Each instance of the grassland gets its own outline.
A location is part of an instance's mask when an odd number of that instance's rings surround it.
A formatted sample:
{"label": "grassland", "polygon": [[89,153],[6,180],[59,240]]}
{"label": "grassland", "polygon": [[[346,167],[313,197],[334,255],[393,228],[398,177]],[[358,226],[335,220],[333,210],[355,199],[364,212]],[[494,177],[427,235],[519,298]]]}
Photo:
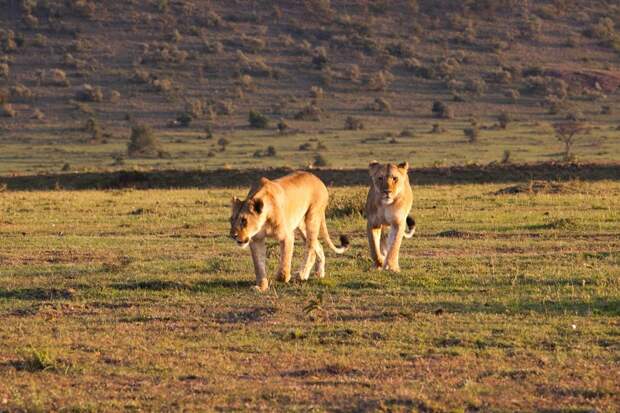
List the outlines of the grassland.
{"label": "grassland", "polygon": [[[62,191],[0,191],[0,411],[229,410],[346,411],[481,411],[614,412],[620,403],[620,259],[620,184],[616,181],[571,182],[555,188],[553,193],[495,195],[506,184],[429,185],[416,187],[414,209],[420,232],[403,246],[400,274],[374,272],[366,252],[363,217],[356,213],[365,192],[361,187],[331,188],[330,230],[349,234],[354,244],[346,256],[327,255],[327,278],[300,284],[275,283],[265,295],[252,292],[253,275],[249,252],[239,250],[227,237],[228,200],[246,189]],[[278,249],[269,247],[269,267],[274,270]]]}

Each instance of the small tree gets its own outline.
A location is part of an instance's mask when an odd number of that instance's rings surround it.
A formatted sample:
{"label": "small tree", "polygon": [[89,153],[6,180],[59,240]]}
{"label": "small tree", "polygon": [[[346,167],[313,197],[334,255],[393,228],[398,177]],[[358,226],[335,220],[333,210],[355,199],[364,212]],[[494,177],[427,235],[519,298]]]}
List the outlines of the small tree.
{"label": "small tree", "polygon": [[150,156],[157,155],[160,151],[160,144],[157,138],[149,127],[145,125],[134,125],[132,127],[130,139],[128,146],[128,154],[130,157],[145,156]]}
{"label": "small tree", "polygon": [[498,121],[501,128],[502,129],[506,129],[508,124],[512,121],[512,117],[511,116],[508,112],[503,111],[499,114],[498,119]]}
{"label": "small tree", "polygon": [[469,143],[473,143],[477,142],[479,135],[479,127],[475,126],[471,128],[466,128],[464,129],[464,133]]}
{"label": "small tree", "polygon": [[249,112],[249,116],[248,117],[250,126],[255,128],[262,129],[267,128],[269,125],[269,119],[264,115],[257,111],[250,110]]}
{"label": "small tree", "polygon": [[567,122],[561,122],[553,125],[555,133],[557,139],[564,144],[563,161],[570,161],[574,159],[572,151],[573,146],[578,136],[589,132],[590,128],[586,123],[575,121],[571,121]]}
{"label": "small tree", "polygon": [[433,104],[432,108],[432,112],[436,118],[450,119],[454,117],[454,116],[453,112],[449,106],[444,103],[440,101],[435,101]]}

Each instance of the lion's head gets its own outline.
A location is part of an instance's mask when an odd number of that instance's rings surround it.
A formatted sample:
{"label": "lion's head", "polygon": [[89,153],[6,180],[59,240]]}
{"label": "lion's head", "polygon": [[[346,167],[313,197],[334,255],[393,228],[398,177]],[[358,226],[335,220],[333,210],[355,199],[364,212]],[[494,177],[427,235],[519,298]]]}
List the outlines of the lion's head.
{"label": "lion's head", "polygon": [[402,191],[405,185],[409,185],[408,174],[408,163],[404,162],[397,165],[391,164],[381,164],[377,162],[372,162],[369,166],[369,172],[372,179],[372,184],[376,192],[380,195],[382,203],[388,205],[393,203],[394,201]]}
{"label": "lion's head", "polygon": [[230,235],[237,243],[240,247],[246,247],[254,236],[261,231],[265,221],[264,204],[263,200],[259,198],[249,198],[243,201],[235,197],[232,200],[232,212],[230,220],[231,226]]}

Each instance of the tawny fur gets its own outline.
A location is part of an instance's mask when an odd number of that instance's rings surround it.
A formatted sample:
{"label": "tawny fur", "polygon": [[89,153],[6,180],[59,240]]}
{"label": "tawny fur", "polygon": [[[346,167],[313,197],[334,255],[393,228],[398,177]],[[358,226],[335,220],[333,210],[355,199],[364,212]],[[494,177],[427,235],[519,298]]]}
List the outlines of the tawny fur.
{"label": "tawny fur", "polygon": [[250,190],[245,201],[233,197],[230,234],[240,246],[250,246],[256,275],[256,288],[263,291],[269,288],[265,265],[266,258],[265,237],[272,237],[280,242],[280,258],[277,279],[286,282],[290,281],[295,230],[299,231],[306,244],[306,252],[299,274],[301,280],[308,279],[313,266],[318,277],[325,277],[325,257],[323,249],[318,240],[320,234],[335,253],[342,253],[347,249],[348,241],[341,237],[342,247],[335,247],[328,233],[325,218],[325,212],[328,202],[328,191],[322,181],[312,174],[299,171],[273,181],[262,177],[259,184]]}
{"label": "tawny fur", "polygon": [[[404,162],[398,165],[373,162],[369,165],[369,172],[372,182],[368,194],[366,206],[367,226],[367,234],[371,257],[377,269],[383,269],[400,272],[399,259],[399,252],[403,237],[411,238],[415,231],[415,221],[408,216],[412,206],[413,196],[408,177],[408,163]],[[382,237],[382,232],[385,227],[389,231],[387,237]]]}

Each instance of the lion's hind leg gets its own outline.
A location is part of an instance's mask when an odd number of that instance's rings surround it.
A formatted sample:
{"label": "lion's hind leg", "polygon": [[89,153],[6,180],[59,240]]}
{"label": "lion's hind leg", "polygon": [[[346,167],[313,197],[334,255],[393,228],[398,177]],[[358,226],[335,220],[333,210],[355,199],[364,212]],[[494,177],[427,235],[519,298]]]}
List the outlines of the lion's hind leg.
{"label": "lion's hind leg", "polygon": [[320,243],[317,240],[316,246],[315,253],[316,251],[316,256],[315,273],[318,278],[324,278],[325,274],[325,256],[324,251]]}
{"label": "lion's hind leg", "polygon": [[306,231],[306,243],[305,256],[300,270],[299,277],[302,280],[307,280],[314,265],[317,257],[317,251],[320,247],[318,239],[321,221],[318,219],[307,218],[305,223]]}

